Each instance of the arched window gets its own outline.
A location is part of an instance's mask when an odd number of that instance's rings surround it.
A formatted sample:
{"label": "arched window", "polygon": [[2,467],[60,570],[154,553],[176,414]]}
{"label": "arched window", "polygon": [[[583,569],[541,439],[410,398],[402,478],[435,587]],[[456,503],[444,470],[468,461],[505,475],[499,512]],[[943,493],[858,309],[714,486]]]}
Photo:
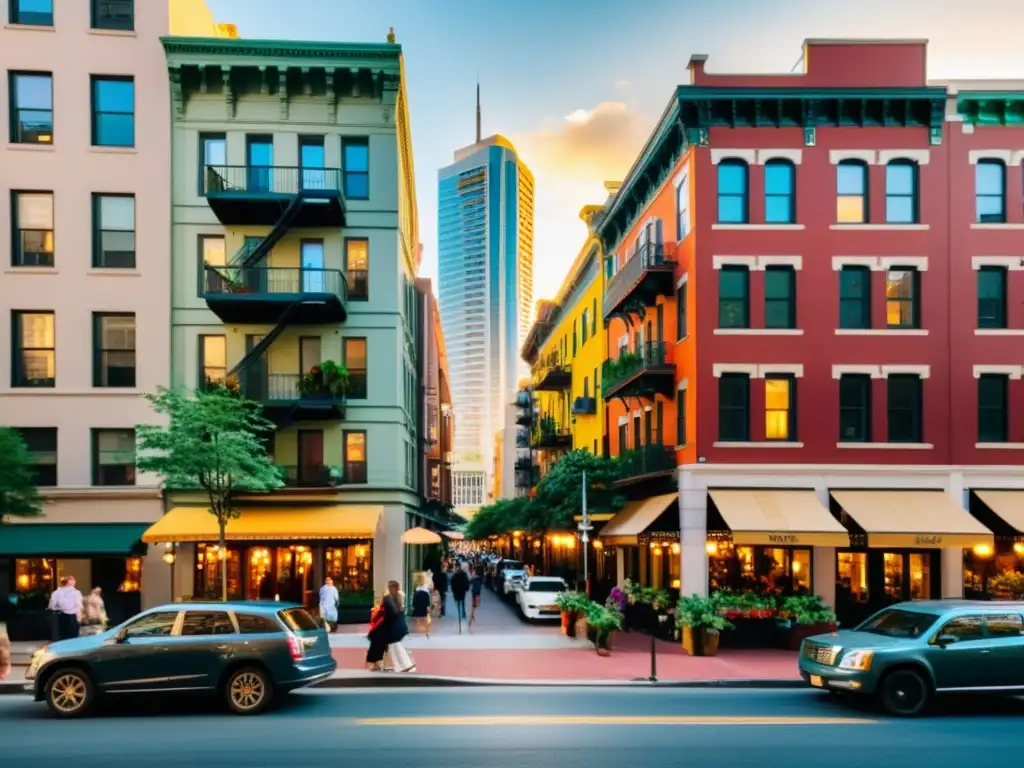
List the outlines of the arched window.
{"label": "arched window", "polygon": [[765,222],[773,224],[784,224],[795,223],[795,166],[791,161],[783,159],[774,159],[765,163],[764,170],[765,196]]}
{"label": "arched window", "polygon": [[915,162],[904,159],[897,159],[888,163],[886,167],[886,222],[900,224],[918,223],[919,219],[918,178],[918,167]]}
{"label": "arched window", "polygon": [[868,222],[869,217],[868,196],[868,165],[861,160],[842,160],[837,167],[837,223],[854,224]]}
{"label": "arched window", "polygon": [[748,167],[745,161],[737,159],[725,159],[718,165],[718,223],[748,223]]}
{"label": "arched window", "polygon": [[976,166],[976,214],[978,223],[1004,223],[1006,219],[1006,167],[1002,161],[995,159],[985,159],[979,161]]}

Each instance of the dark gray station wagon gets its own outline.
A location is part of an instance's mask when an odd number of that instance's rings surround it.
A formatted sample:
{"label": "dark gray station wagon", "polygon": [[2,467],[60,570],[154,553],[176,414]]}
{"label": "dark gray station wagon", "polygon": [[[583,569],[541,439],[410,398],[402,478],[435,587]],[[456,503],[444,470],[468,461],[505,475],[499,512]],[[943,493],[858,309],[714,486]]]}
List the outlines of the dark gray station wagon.
{"label": "dark gray station wagon", "polygon": [[239,602],[235,603],[181,603],[152,608],[103,633],[53,643],[37,651],[26,674],[38,702],[45,700],[52,712],[61,717],[78,717],[89,713],[99,698],[114,694],[220,693],[231,710],[239,714],[257,714],[268,708],[274,696],[329,679],[336,669],[326,630],[302,606],[270,602]]}

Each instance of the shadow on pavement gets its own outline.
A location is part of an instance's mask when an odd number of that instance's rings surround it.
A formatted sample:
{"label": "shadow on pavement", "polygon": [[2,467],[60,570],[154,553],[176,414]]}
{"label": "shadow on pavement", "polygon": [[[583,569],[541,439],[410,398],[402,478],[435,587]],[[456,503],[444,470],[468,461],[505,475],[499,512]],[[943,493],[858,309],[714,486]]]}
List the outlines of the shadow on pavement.
{"label": "shadow on pavement", "polygon": [[[93,713],[84,722],[92,719],[119,718],[177,717],[229,715],[228,709],[219,697],[164,694],[111,697],[100,701]],[[304,711],[316,708],[319,704],[315,697],[288,694],[277,699],[268,712],[258,718],[272,717],[276,714],[301,715]],[[44,703],[25,700],[24,705],[5,712],[5,720],[57,720]]]}

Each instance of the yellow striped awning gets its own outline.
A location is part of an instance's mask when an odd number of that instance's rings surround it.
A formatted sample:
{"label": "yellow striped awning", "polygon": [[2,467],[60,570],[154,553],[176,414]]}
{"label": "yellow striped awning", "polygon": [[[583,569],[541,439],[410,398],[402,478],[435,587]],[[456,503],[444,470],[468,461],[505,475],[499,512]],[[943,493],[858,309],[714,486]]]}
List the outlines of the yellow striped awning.
{"label": "yellow striped awning", "polygon": [[944,491],[928,490],[895,490],[891,491],[832,491],[832,497],[866,534],[868,547],[897,549],[910,548],[973,548],[977,546],[994,547],[994,534],[958,504],[954,498]]}
{"label": "yellow striped awning", "polygon": [[731,531],[733,544],[748,546],[803,546],[848,547],[850,543],[848,531],[818,499],[814,491],[808,490],[709,490],[709,494],[722,518]]}
{"label": "yellow striped awning", "polygon": [[[263,540],[318,540],[364,538],[374,538],[378,520],[383,510],[380,505],[336,505],[330,506],[285,508],[281,507],[242,508],[240,516],[228,522],[225,537],[230,541]],[[216,541],[219,536],[217,518],[204,507],[178,507],[169,511],[143,534],[142,540],[148,543]]]}

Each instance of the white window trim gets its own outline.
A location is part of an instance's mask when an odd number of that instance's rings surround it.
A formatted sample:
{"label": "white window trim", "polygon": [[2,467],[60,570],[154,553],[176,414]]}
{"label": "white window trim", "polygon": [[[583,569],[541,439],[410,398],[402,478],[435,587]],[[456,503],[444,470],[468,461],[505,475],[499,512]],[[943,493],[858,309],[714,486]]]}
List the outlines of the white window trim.
{"label": "white window trim", "polygon": [[971,261],[972,269],[976,271],[984,267],[1001,267],[1007,269],[1007,271],[1024,271],[1024,256],[1019,257],[1011,256],[974,256]]}
{"label": "white window trim", "polygon": [[712,164],[717,165],[725,160],[743,160],[749,165],[753,165],[757,164],[757,151],[753,149],[711,149],[711,156]]}
{"label": "white window trim", "polygon": [[880,266],[881,270],[886,271],[899,267],[909,267],[921,272],[928,271],[928,258],[923,256],[912,256],[894,257],[880,257]]}
{"label": "white window trim", "polygon": [[689,386],[688,377],[683,377],[680,381],[677,386],[677,391],[687,390]]}
{"label": "white window trim", "polygon": [[1014,150],[1011,159],[1011,165],[1021,165],[1024,160],[1024,150]]}
{"label": "white window trim", "polygon": [[632,413],[633,418],[639,418],[641,415],[641,410],[634,410]]}
{"label": "white window trim", "polygon": [[804,374],[804,364],[760,364],[758,367],[758,373],[757,378],[763,379],[770,375],[781,374],[786,375],[790,375],[796,378],[802,378]]}
{"label": "white window trim", "polygon": [[713,269],[719,270],[724,266],[744,266],[753,271],[758,270],[757,259],[759,258],[755,256],[741,256],[719,255],[713,255]]}
{"label": "white window trim", "polygon": [[879,257],[869,256],[832,256],[832,269],[837,272],[848,266],[855,267],[867,267],[872,271],[882,271],[882,268]]}
{"label": "white window trim", "polygon": [[762,270],[769,266],[789,266],[798,271],[802,269],[802,256],[796,255],[791,256],[783,255],[777,255],[773,256],[757,256],[757,269]]}
{"label": "white window trim", "polygon": [[719,378],[724,374],[745,374],[753,378],[757,378],[758,374],[758,364],[728,363],[723,363],[721,364],[713,364],[713,374],[714,378]]}
{"label": "white window trim", "polygon": [[978,379],[983,375],[1003,375],[1007,376],[1012,380],[1020,380],[1024,374],[1024,366],[1014,365],[973,365],[973,378]]}
{"label": "white window trim", "polygon": [[999,160],[1008,165],[1013,165],[1015,151],[1008,149],[979,149],[979,150],[969,150],[969,164],[974,165],[983,160]]}
{"label": "white window trim", "polygon": [[846,160],[859,160],[871,165],[877,165],[877,151],[873,150],[829,150],[829,156],[830,164],[837,165]]}
{"label": "white window trim", "polygon": [[930,365],[884,365],[881,367],[882,377],[887,378],[891,375],[900,375],[905,374],[918,376],[922,379],[928,379],[930,376]]}
{"label": "white window trim", "polygon": [[757,151],[757,164],[762,165],[771,160],[787,160],[791,162],[795,165],[800,165],[802,161],[802,149],[762,149]]}
{"label": "white window trim", "polygon": [[672,181],[672,185],[677,189],[686,181],[689,170],[689,162],[684,162]]}
{"label": "white window trim", "polygon": [[930,161],[930,150],[924,149],[916,150],[881,150],[878,154],[878,165],[885,165],[895,160],[904,160],[911,161],[919,165],[927,165]]}
{"label": "white window trim", "polygon": [[868,375],[873,379],[878,379],[883,378],[882,370],[881,366],[875,365],[848,364],[832,365],[832,378],[838,380],[844,375]]}
{"label": "white window trim", "polygon": [[767,440],[769,441],[749,442],[739,442],[719,441],[713,442],[713,447],[718,448],[754,448],[758,449],[765,448],[776,448],[783,449],[804,448],[804,442],[798,442]]}
{"label": "white window trim", "polygon": [[652,412],[653,409],[652,406],[645,406],[644,409],[644,413],[648,413]]}
{"label": "white window trim", "polygon": [[677,280],[676,285],[677,289],[688,283],[688,272],[686,272]]}

